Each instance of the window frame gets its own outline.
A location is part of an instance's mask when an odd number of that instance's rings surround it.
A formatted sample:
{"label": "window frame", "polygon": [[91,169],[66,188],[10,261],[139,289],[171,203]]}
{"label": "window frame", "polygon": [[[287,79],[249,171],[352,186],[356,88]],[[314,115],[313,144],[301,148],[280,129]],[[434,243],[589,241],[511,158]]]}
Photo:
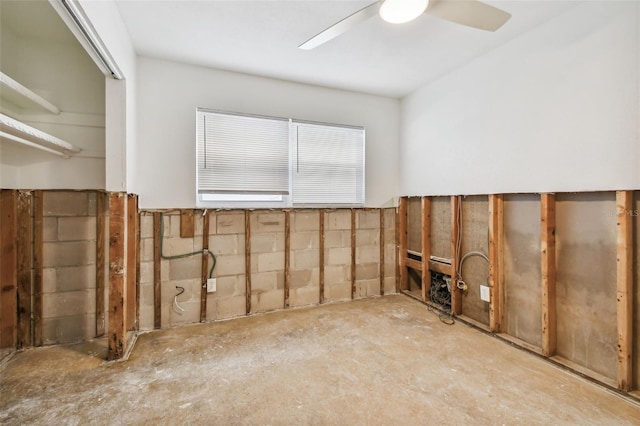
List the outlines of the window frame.
{"label": "window frame", "polygon": [[[195,168],[195,192],[197,208],[228,209],[259,209],[282,208],[359,208],[365,206],[366,198],[366,129],[362,126],[357,126],[296,119],[234,112],[198,107],[196,111],[195,129],[196,133],[194,158]],[[217,194],[222,196],[220,200],[207,200],[202,198],[213,196],[214,194],[199,191],[199,185],[198,118],[198,112],[232,115],[236,116],[275,120],[286,120],[289,125],[288,135],[289,139],[288,151],[289,194],[281,194],[281,200],[260,200],[261,196],[269,197],[273,194],[254,194],[256,198],[248,200],[224,200],[224,193]],[[324,204],[304,203],[293,204],[294,168],[293,148],[297,142],[294,128],[295,124],[307,124],[337,128],[345,128],[362,130],[362,203],[328,203]],[[241,195],[241,192],[229,192],[228,195]],[[251,195],[249,192],[244,195]]]}

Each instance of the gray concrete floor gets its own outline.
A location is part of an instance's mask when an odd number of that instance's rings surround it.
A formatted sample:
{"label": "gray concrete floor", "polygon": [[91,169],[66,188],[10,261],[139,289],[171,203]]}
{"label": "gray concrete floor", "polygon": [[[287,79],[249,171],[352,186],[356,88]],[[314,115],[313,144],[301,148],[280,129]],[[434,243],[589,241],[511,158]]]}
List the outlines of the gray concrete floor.
{"label": "gray concrete floor", "polygon": [[566,424],[595,425],[640,424],[640,406],[538,358],[462,324],[445,325],[423,305],[405,296],[397,295],[270,314],[142,334],[127,362],[103,363],[104,343],[32,349],[16,354],[2,365],[0,389],[0,424],[168,424],[283,424],[308,425],[515,424]]}

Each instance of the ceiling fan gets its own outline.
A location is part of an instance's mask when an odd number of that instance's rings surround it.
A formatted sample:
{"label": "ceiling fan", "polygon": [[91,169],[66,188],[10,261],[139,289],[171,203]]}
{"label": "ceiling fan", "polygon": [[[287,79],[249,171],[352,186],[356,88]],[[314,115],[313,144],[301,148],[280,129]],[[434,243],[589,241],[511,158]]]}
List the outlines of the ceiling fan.
{"label": "ceiling fan", "polygon": [[409,22],[424,13],[442,19],[470,27],[494,32],[507,22],[512,15],[502,10],[476,0],[379,0],[365,7],[327,28],[309,39],[300,45],[299,49],[310,50],[338,36],[377,14],[384,20],[391,23],[398,24]]}

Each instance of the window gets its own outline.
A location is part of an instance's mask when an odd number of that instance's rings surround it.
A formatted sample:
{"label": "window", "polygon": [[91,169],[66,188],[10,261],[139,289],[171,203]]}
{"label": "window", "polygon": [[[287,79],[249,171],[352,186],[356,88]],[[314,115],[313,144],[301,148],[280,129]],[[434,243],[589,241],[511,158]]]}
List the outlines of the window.
{"label": "window", "polygon": [[197,109],[197,198],[199,207],[274,207],[319,205],[328,206],[358,206],[364,204],[364,128],[306,122],[279,118],[253,116]]}

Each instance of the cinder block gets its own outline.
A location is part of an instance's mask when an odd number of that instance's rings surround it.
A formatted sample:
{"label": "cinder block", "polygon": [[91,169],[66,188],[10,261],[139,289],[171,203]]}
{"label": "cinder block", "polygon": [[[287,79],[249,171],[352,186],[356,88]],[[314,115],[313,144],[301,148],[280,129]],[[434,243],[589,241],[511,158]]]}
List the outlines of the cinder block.
{"label": "cinder block", "polygon": [[328,212],[325,223],[326,230],[351,230],[351,214],[350,210],[337,210]]}
{"label": "cinder block", "polygon": [[163,236],[165,240],[171,238],[176,238],[180,237],[180,214],[176,212],[169,213],[162,213],[163,231]]}
{"label": "cinder block", "polygon": [[215,271],[216,276],[243,275],[245,274],[245,258],[244,254],[240,255],[233,255],[217,256],[217,263]]}
{"label": "cinder block", "polygon": [[310,250],[304,250],[292,251],[291,255],[293,268],[298,270],[307,269],[311,269],[319,267],[319,250],[312,249]]}
{"label": "cinder block", "polygon": [[396,232],[395,231],[396,211],[394,207],[393,209],[385,209],[385,233],[388,229],[388,231]]}
{"label": "cinder block", "polygon": [[153,283],[154,277],[154,264],[151,260],[151,262],[140,262],[140,283]]}
{"label": "cinder block", "polygon": [[246,315],[246,300],[244,295],[240,296],[236,296],[227,298],[219,298],[217,302],[217,319],[229,318]]}
{"label": "cinder block", "polygon": [[[162,255],[166,256],[170,256],[181,255],[194,252],[194,242],[192,238],[182,238],[178,237],[172,238],[167,238],[165,237],[163,242],[162,249]],[[202,248],[199,246],[198,250]]]}
{"label": "cinder block", "polygon": [[43,318],[50,318],[77,315],[83,315],[95,313],[95,289],[85,290],[43,294]]}
{"label": "cinder block", "polygon": [[140,330],[152,330],[154,327],[154,311],[153,306],[141,306],[139,310],[139,326]]}
{"label": "cinder block", "polygon": [[257,255],[258,261],[258,272],[263,272],[283,270],[284,268],[284,252],[277,252],[275,253],[263,253]]}
{"label": "cinder block", "polygon": [[298,288],[290,293],[290,306],[295,307],[310,305],[314,305],[319,303],[319,287],[304,287],[302,288]]}
{"label": "cinder block", "polygon": [[43,270],[43,293],[50,293],[76,291],[80,290],[95,289],[96,285],[96,265],[87,265],[75,267],[60,267],[55,269],[49,268]]}
{"label": "cinder block", "polygon": [[62,217],[58,219],[58,241],[74,241],[89,240],[96,241],[96,217],[83,216],[85,217]]}
{"label": "cinder block", "polygon": [[[168,280],[175,280],[194,279],[201,278],[202,272],[202,255],[196,255],[185,258],[175,259],[171,259],[169,262],[169,271]],[[166,275],[162,278],[165,279]]]}
{"label": "cinder block", "polygon": [[[319,247],[319,234],[316,230],[316,232],[296,232],[291,234],[290,239],[290,250],[300,250],[314,248],[314,249]],[[325,243],[326,246],[326,240]]]}
{"label": "cinder block", "polygon": [[57,241],[58,237],[58,217],[43,217],[43,241],[46,242],[53,241]]}
{"label": "cinder block", "polygon": [[216,256],[220,255],[239,254],[243,253],[245,249],[243,249],[241,253],[238,249],[238,236],[234,234],[225,234],[221,235],[214,235],[209,238],[209,250],[213,252]]}
{"label": "cinder block", "polygon": [[[221,277],[216,279],[216,284],[217,288],[215,293],[212,293],[219,298],[228,297],[240,294],[244,294],[245,282],[244,275],[240,276],[235,276]],[[240,277],[242,282],[240,287]],[[238,290],[242,289],[242,291]]]}
{"label": "cinder block", "polygon": [[358,263],[356,266],[356,280],[365,280],[379,278],[379,264],[375,263],[371,263],[363,264]]}
{"label": "cinder block", "polygon": [[89,315],[76,315],[63,317],[49,318],[44,318],[42,326],[43,328],[43,342],[45,345],[76,342],[80,341],[89,340],[95,336],[95,314]]}
{"label": "cinder block", "polygon": [[325,299],[328,301],[332,301],[347,300],[351,299],[351,290],[350,283],[335,283],[333,284],[325,285]]}
{"label": "cinder block", "polygon": [[149,306],[154,307],[154,283],[148,283],[146,284],[140,284],[140,305],[141,307],[145,306]]}
{"label": "cinder block", "polygon": [[396,290],[395,284],[396,280],[395,276],[391,277],[385,277],[384,282],[385,294],[395,294]]}
{"label": "cinder block", "polygon": [[296,288],[309,286],[311,284],[312,272],[309,268],[304,270],[290,270],[290,288]]}
{"label": "cinder block", "polygon": [[366,297],[371,297],[378,296],[380,293],[380,282],[379,277],[378,279],[366,280],[361,282],[361,284],[366,290]]}
{"label": "cinder block", "polygon": [[256,234],[260,233],[271,232],[284,232],[284,213],[276,212],[272,212],[266,213],[260,212],[252,214],[251,221],[251,232]]}
{"label": "cinder block", "polygon": [[356,230],[356,242],[357,246],[378,245],[379,237],[379,230],[375,229],[365,229],[361,230]]}
{"label": "cinder block", "polygon": [[351,263],[351,247],[342,247],[340,248],[332,248],[328,249],[327,254],[325,258],[327,265],[343,265]]}
{"label": "cinder block", "polygon": [[154,261],[154,243],[153,238],[146,238],[140,240],[140,258],[141,262],[150,261]]}
{"label": "cinder block", "polygon": [[240,211],[239,212],[233,211],[235,212],[219,212],[215,214],[216,220],[216,234],[245,234],[245,216],[244,212]]}
{"label": "cinder block", "polygon": [[176,307],[177,306],[172,305],[170,311],[170,326],[173,326],[182,324],[195,323],[199,322],[200,316],[200,301],[186,301],[182,302],[178,301],[179,305],[184,311],[182,311]]}
{"label": "cinder block", "polygon": [[272,291],[264,292],[260,293],[252,294],[252,312],[265,312],[284,308],[284,290],[274,290]]}
{"label": "cinder block", "polygon": [[264,272],[252,274],[251,279],[251,287],[252,293],[261,292],[265,292],[277,289],[278,285],[278,279],[277,274],[274,270],[274,272]]}
{"label": "cinder block", "polygon": [[85,216],[89,215],[89,193],[81,191],[45,191],[43,198],[43,211],[44,216]]}
{"label": "cinder block", "polygon": [[276,233],[264,233],[252,236],[251,241],[251,253],[270,253],[276,251]]}
{"label": "cinder block", "polygon": [[153,238],[153,214],[144,214],[144,213],[140,215],[140,235],[141,239],[146,238]]}
{"label": "cinder block", "polygon": [[359,247],[356,248],[356,263],[368,263],[379,262],[380,258],[380,250],[378,246],[370,245]]}
{"label": "cinder block", "polygon": [[327,230],[325,233],[325,248],[350,247],[350,231],[331,231]]}
{"label": "cinder block", "polygon": [[178,298],[178,302],[184,302],[196,300],[200,301],[200,279],[188,279],[184,280],[166,280],[161,282],[161,290],[162,304],[173,304],[174,298],[180,291],[175,287],[182,287],[185,291]]}
{"label": "cinder block", "polygon": [[379,210],[371,211],[358,210],[356,213],[356,229],[380,229],[380,215]]}
{"label": "cinder block", "polygon": [[349,274],[350,268],[346,265],[329,265],[325,267],[325,283],[341,283],[347,281],[349,278]]}
{"label": "cinder block", "polygon": [[207,294],[206,313],[206,321],[214,321],[218,316],[218,298],[213,294]]}
{"label": "cinder block", "polygon": [[45,242],[43,245],[43,265],[46,269],[48,267],[65,266],[77,266],[95,264],[96,250],[96,246],[95,241],[80,241],[76,242]]}
{"label": "cinder block", "polygon": [[320,210],[305,210],[303,211],[296,211],[291,214],[291,220],[292,224],[291,229],[297,232],[302,231],[316,231],[316,234],[319,229],[319,214]]}
{"label": "cinder block", "polygon": [[354,299],[359,299],[368,297],[367,296],[367,283],[363,281],[356,281]]}

